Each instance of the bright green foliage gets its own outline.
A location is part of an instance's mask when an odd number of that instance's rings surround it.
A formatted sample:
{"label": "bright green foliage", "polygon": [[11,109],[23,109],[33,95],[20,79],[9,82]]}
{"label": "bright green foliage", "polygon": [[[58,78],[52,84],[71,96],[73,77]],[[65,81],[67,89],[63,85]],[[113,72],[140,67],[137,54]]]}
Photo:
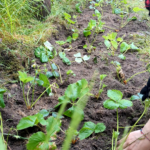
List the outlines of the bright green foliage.
{"label": "bright green foliage", "polygon": [[138,50],[140,49],[133,44],[135,43],[131,43],[129,46],[126,42],[122,42],[120,46],[120,52],[123,53],[129,50],[130,49],[139,51]]}
{"label": "bright green foliage", "polygon": [[3,94],[7,91],[4,89],[0,88],[0,107],[3,108],[5,107],[4,99],[3,98]]}
{"label": "bright green foliage", "polygon": [[82,140],[90,136],[93,132],[98,133],[105,131],[106,127],[103,123],[94,124],[93,122],[85,122],[82,128],[79,132],[79,136],[80,140]]}
{"label": "bright green foliage", "polygon": [[18,125],[17,126],[17,130],[21,130],[26,129],[26,128],[35,126],[39,124],[39,123],[43,125],[46,125],[47,123],[44,119],[44,115],[39,113],[36,114],[32,116],[23,117],[20,121]]}
{"label": "bright green foliage", "polygon": [[123,54],[121,54],[117,56],[119,57],[119,58],[123,60],[127,59],[126,58]]}
{"label": "bright green foliage", "polygon": [[[77,82],[73,84],[70,84],[67,88],[63,96],[59,97],[58,101],[60,102],[54,107],[56,108],[62,104],[65,103],[69,103],[73,105],[72,107],[67,110],[64,114],[64,115],[68,115],[66,116],[71,117],[73,114],[75,110],[75,107],[74,107],[76,103],[75,102],[76,100],[81,98],[85,95],[89,93],[89,90],[88,83],[85,79],[81,79],[83,80],[80,80]],[[81,109],[81,111],[82,117],[84,113]],[[80,111],[79,109],[78,111]]]}
{"label": "bright green foliage", "polygon": [[72,35],[72,39],[75,40],[78,38],[79,34],[77,33],[73,33]]}
{"label": "bright green foliage", "polygon": [[109,99],[105,101],[104,100],[103,106],[108,109],[115,109],[119,108],[124,109],[128,107],[130,107],[134,104],[132,102],[128,100],[122,99],[123,95],[121,91],[117,90],[108,90],[107,92],[107,96],[111,99]]}
{"label": "bright green foliage", "polygon": [[80,9],[80,3],[78,3],[74,6],[76,7],[76,11],[79,13],[83,13],[82,12]]}
{"label": "bright green foliage", "polygon": [[75,24],[75,21],[71,20],[71,15],[69,15],[69,14],[65,12],[64,14],[64,18],[68,21],[68,24]]}
{"label": "bright green foliage", "polygon": [[68,65],[71,65],[71,63],[69,59],[67,58],[65,53],[64,52],[60,52],[59,55],[63,62]]}
{"label": "bright green foliage", "polygon": [[133,10],[135,12],[143,11],[144,10],[138,7],[134,7]]}
{"label": "bright green foliage", "polygon": [[20,81],[21,81],[25,84],[35,79],[33,78],[35,77],[27,76],[27,73],[25,72],[18,71],[19,75],[19,77]]}
{"label": "bright green foliage", "polygon": [[57,148],[54,142],[51,142],[52,138],[54,138],[56,134],[56,131],[57,133],[60,129],[61,124],[59,120],[58,122],[54,117],[49,117],[47,121],[46,134],[42,132],[39,132],[35,133],[30,137],[28,142],[27,145],[26,144],[28,150],[50,150],[48,149],[55,150]]}
{"label": "bright green foliage", "polygon": [[63,45],[67,42],[65,41],[56,41],[56,43],[60,45]]}
{"label": "bright green foliage", "polygon": [[36,48],[34,53],[37,58],[40,58],[40,61],[43,63],[48,62],[49,59],[53,59],[55,55],[55,51],[51,51],[51,50],[44,48],[46,47],[41,46],[37,48]]}

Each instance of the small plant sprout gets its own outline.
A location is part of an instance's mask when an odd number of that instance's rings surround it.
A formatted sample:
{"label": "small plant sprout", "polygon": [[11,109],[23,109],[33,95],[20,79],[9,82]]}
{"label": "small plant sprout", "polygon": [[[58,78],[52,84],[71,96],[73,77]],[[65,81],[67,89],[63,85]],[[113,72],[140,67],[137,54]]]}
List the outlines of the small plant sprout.
{"label": "small plant sprout", "polygon": [[85,55],[82,57],[80,52],[76,54],[74,54],[75,60],[77,63],[80,63],[84,61],[84,62],[90,59],[90,56]]}
{"label": "small plant sprout", "polygon": [[[50,97],[52,94],[52,87],[54,88],[58,88],[58,87],[55,83],[51,84],[50,84],[48,79],[46,75],[42,74],[39,75],[39,79],[36,79],[37,73],[35,77],[29,76],[28,76],[26,72],[24,72],[18,71],[19,74],[19,78],[22,83],[23,83],[22,88],[23,96],[27,109],[31,109],[37,102],[46,91]],[[34,92],[34,87],[37,82],[39,85],[44,87],[45,88],[47,89],[33,102],[34,94],[35,90]],[[27,94],[27,98],[25,95],[25,86],[28,82],[29,83],[30,81],[31,85],[28,90]],[[31,89],[32,87],[32,100],[30,103],[29,97],[29,93]]]}
{"label": "small plant sprout", "polygon": [[98,133],[105,131],[106,127],[103,123],[98,123],[96,124],[92,122],[85,122],[82,128],[81,128],[79,132],[79,136],[78,136],[80,140],[82,140],[90,136],[93,132]]}
{"label": "small plant sprout", "polygon": [[[124,109],[132,106],[134,104],[129,100],[122,99],[123,95],[121,91],[117,90],[108,90],[107,92],[107,96],[111,99],[106,100],[103,102],[103,106],[107,109],[113,110],[116,109],[117,117],[117,131],[115,131],[113,132],[112,141],[112,150],[116,150],[118,136],[119,134],[119,122],[118,111],[119,107],[120,109]],[[114,138],[115,140],[115,146],[113,146]]]}
{"label": "small plant sprout", "polygon": [[75,73],[71,70],[68,70],[66,73],[67,76],[64,82],[65,82],[72,76],[76,76],[76,74],[73,74]]}
{"label": "small plant sprout", "polygon": [[63,52],[59,52],[59,55],[63,62],[64,63],[68,65],[71,65],[71,63],[69,59],[67,58],[65,53]]}
{"label": "small plant sprout", "polygon": [[100,82],[98,95],[97,93],[95,97],[98,99],[103,91],[103,90],[107,85],[106,86],[103,82],[104,78],[108,75],[105,74],[101,74],[103,75],[100,75]]}
{"label": "small plant sprout", "polygon": [[70,24],[75,24],[75,21],[71,20],[71,15],[65,12],[64,15],[65,20],[67,20],[67,22],[70,26]]}
{"label": "small plant sprout", "polygon": [[117,61],[112,61],[111,64],[112,64],[116,67],[116,71],[117,77],[119,81],[125,81],[125,75],[122,69],[121,64]]}

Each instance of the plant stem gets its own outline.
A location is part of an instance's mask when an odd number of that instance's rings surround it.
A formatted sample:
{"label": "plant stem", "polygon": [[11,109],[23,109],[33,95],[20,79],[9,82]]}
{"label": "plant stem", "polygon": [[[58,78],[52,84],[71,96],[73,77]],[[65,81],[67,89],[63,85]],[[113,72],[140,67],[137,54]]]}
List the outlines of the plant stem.
{"label": "plant stem", "polygon": [[[112,134],[112,150],[114,150],[113,146],[114,140],[113,141],[114,138]],[[113,132],[114,134],[114,129]]]}
{"label": "plant stem", "polygon": [[32,94],[32,98],[31,105],[33,102],[34,97],[34,93],[35,89],[34,91],[35,87],[35,82],[37,74],[35,74],[35,76],[33,84]]}
{"label": "plant stem", "polygon": [[43,128],[38,125],[37,126],[42,132],[46,133],[46,132]]}
{"label": "plant stem", "polygon": [[24,92],[25,83],[23,83],[23,87],[22,88],[23,92],[23,96],[26,106],[28,107],[27,103]]}
{"label": "plant stem", "polygon": [[136,125],[141,119],[144,115],[147,109],[146,105],[142,114],[136,122],[132,127],[126,137],[125,140],[126,142],[126,138],[127,139],[129,135],[132,131]]}
{"label": "plant stem", "polygon": [[51,88],[52,85],[48,85],[50,86],[41,94],[31,106],[31,108],[34,106],[44,93],[50,88]]}
{"label": "plant stem", "polygon": [[[117,109],[117,135],[119,132],[119,122],[118,111],[118,107]],[[116,150],[117,144],[118,134],[116,139],[115,137],[115,146],[114,150]]]}
{"label": "plant stem", "polygon": [[127,82],[133,78],[133,77],[137,75],[148,71],[149,70],[145,70],[140,72],[139,72],[131,76],[131,77],[126,80]]}

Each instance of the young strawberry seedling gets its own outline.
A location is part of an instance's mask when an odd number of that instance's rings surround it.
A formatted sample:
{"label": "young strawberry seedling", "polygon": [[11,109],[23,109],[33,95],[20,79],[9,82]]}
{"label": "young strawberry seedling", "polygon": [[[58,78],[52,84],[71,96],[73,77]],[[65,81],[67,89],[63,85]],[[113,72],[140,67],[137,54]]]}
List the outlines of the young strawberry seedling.
{"label": "young strawberry seedling", "polygon": [[[134,104],[129,100],[122,99],[123,95],[121,91],[117,90],[108,90],[107,92],[107,96],[111,99],[106,100],[103,102],[103,106],[108,109],[114,110],[115,108],[117,115],[117,131],[115,131],[113,132],[112,141],[112,150],[116,150],[117,145],[117,141],[119,133],[119,122],[118,111],[119,107],[121,109],[125,109],[132,106]],[[113,146],[113,142],[115,139],[115,146]]]}
{"label": "young strawberry seedling", "polygon": [[82,57],[80,52],[76,54],[74,54],[75,60],[77,63],[80,63],[84,61],[84,62],[90,59],[90,56],[85,55]]}

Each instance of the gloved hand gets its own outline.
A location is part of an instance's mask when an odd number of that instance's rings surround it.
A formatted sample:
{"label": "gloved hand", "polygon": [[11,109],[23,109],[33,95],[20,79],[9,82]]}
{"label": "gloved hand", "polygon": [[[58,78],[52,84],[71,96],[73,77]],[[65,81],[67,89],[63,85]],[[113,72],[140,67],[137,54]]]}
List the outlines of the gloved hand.
{"label": "gloved hand", "polygon": [[146,86],[144,86],[140,92],[140,94],[142,94],[143,95],[142,100],[143,102],[146,98],[150,98],[150,77],[149,79]]}

